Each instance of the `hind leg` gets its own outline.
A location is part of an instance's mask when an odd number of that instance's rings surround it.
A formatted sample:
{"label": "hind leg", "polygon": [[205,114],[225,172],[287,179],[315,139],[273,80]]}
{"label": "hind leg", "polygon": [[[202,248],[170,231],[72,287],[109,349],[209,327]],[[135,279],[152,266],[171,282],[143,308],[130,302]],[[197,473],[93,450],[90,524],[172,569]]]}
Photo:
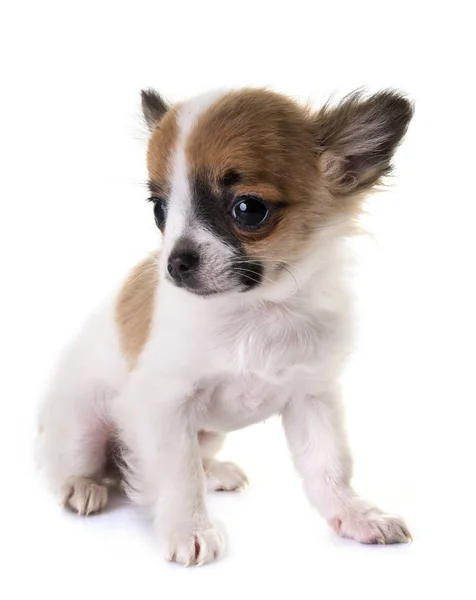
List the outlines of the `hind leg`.
{"label": "hind leg", "polygon": [[248,483],[248,478],[242,469],[236,463],[220,461],[214,458],[217,453],[221,450],[225,440],[225,434],[214,432],[201,431],[199,434],[199,441],[203,467],[206,477],[207,489],[210,491],[235,491],[243,489]]}
{"label": "hind leg", "polygon": [[105,507],[108,497],[108,488],[101,481],[106,461],[106,451],[110,430],[99,407],[101,396],[96,389],[77,393],[65,390],[59,381],[47,398],[40,417],[38,443],[39,462],[53,491],[58,497],[62,505],[84,515],[100,511]]}

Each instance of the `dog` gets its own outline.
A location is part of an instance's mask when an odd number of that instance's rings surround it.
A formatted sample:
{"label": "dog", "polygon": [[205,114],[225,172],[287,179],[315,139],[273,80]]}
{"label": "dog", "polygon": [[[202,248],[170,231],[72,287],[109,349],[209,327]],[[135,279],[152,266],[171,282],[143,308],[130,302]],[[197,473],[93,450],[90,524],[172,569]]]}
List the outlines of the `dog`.
{"label": "dog", "polygon": [[208,93],[171,106],[154,90],[142,91],[143,114],[150,133],[147,156],[149,198],[162,241],[160,250],[143,260],[124,281],[116,295],[91,317],[74,343],[64,352],[40,411],[38,449],[45,476],[64,506],[85,515],[102,510],[108,502],[110,463],[120,464],[128,495],[152,514],[154,526],[165,541],[167,559],[186,565],[200,565],[221,556],[225,539],[213,524],[206,509],[205,490],[241,490],[248,480],[239,466],[215,459],[227,433],[280,414],[294,463],[310,501],[338,535],[369,544],[407,542],[412,538],[404,521],[361,498],[351,486],[352,463],[344,429],[339,380],[352,344],[352,304],[347,275],[349,236],[356,232],[365,197],[391,172],[393,154],[405,135],[414,106],[402,93],[389,89],[369,96],[359,91],[316,111],[265,88]]}

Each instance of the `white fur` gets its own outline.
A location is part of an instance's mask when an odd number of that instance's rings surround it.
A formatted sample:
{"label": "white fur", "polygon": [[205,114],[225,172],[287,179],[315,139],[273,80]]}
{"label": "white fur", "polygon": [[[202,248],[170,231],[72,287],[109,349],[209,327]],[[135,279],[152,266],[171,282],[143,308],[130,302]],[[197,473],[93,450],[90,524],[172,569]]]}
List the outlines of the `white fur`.
{"label": "white fur", "polygon": [[[111,302],[94,316],[64,357],[40,415],[39,450],[43,465],[54,490],[64,498],[66,485],[71,495],[71,481],[99,477],[104,461],[104,441],[115,430],[130,450],[132,496],[152,511],[157,529],[167,540],[167,558],[186,564],[202,564],[219,556],[224,541],[211,522],[204,501],[206,467],[209,487],[220,488],[219,476],[225,489],[244,486],[247,477],[235,466],[221,467],[211,462],[222,441],[222,433],[244,427],[280,413],[296,467],[302,477],[309,499],[338,533],[365,542],[405,541],[409,534],[400,518],[390,517],[357,496],[350,485],[351,460],[342,423],[339,378],[350,348],[352,334],[349,296],[346,286],[346,223],[330,223],[317,231],[308,257],[292,269],[292,275],[244,293],[217,295],[204,299],[174,286],[162,276],[150,336],[137,366],[130,374],[121,352],[114,317],[115,303]],[[162,273],[173,244],[186,227],[192,227],[183,152],[180,147],[176,154],[173,189],[161,264]],[[210,103],[210,99],[182,115],[182,144],[194,118]],[[201,431],[215,432],[204,436]]]}
{"label": "white fur", "polygon": [[188,136],[192,130],[200,115],[222,96],[224,92],[211,92],[187,102],[181,108],[178,120],[179,133],[177,146],[174,154],[170,195],[168,204],[167,223],[168,232],[163,245],[163,256],[167,257],[176,241],[187,232],[193,223],[193,215],[191,201],[191,193],[187,176],[187,166],[185,152],[185,144]]}

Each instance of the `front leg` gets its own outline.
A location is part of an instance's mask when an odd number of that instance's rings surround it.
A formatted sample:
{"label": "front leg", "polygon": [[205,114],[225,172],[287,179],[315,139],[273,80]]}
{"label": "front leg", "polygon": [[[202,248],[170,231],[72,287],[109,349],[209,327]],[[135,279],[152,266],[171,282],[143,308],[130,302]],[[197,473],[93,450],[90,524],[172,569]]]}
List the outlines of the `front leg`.
{"label": "front leg", "polygon": [[352,474],[352,461],[343,424],[343,412],[338,391],[330,391],[317,395],[290,401],[283,413],[283,424],[295,465],[303,479],[306,492],[311,502],[339,535],[370,544],[380,543],[385,544],[411,541],[410,534],[403,520],[399,517],[387,514],[362,498],[352,488],[350,482]]}
{"label": "front leg", "polygon": [[152,510],[155,525],[159,535],[166,537],[166,559],[186,565],[199,565],[213,560],[219,556],[223,547],[222,537],[210,521],[205,503],[205,482],[194,415],[191,404],[191,386],[187,386],[185,382],[164,377],[147,378],[142,374],[134,374],[131,378],[131,384],[122,398],[118,419],[126,445],[130,450],[129,467],[131,471],[131,493],[133,498]]}

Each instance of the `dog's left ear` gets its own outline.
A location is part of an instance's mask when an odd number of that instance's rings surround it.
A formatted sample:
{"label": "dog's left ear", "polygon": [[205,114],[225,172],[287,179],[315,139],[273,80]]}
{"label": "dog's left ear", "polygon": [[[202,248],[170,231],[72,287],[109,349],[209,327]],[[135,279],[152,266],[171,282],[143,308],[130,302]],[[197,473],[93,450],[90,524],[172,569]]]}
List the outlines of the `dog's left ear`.
{"label": "dog's left ear", "polygon": [[169,109],[168,105],[160,95],[153,89],[141,90],[141,102],[144,119],[151,132]]}
{"label": "dog's left ear", "polygon": [[319,156],[318,161],[319,169],[325,185],[336,196],[346,196],[369,188],[379,183],[380,178],[391,171],[391,159],[398,145],[403,138],[413,114],[413,107],[411,102],[398,92],[386,90],[366,98],[360,92],[356,92],[347,97],[336,107],[325,106],[314,116],[315,138],[317,138]]}

